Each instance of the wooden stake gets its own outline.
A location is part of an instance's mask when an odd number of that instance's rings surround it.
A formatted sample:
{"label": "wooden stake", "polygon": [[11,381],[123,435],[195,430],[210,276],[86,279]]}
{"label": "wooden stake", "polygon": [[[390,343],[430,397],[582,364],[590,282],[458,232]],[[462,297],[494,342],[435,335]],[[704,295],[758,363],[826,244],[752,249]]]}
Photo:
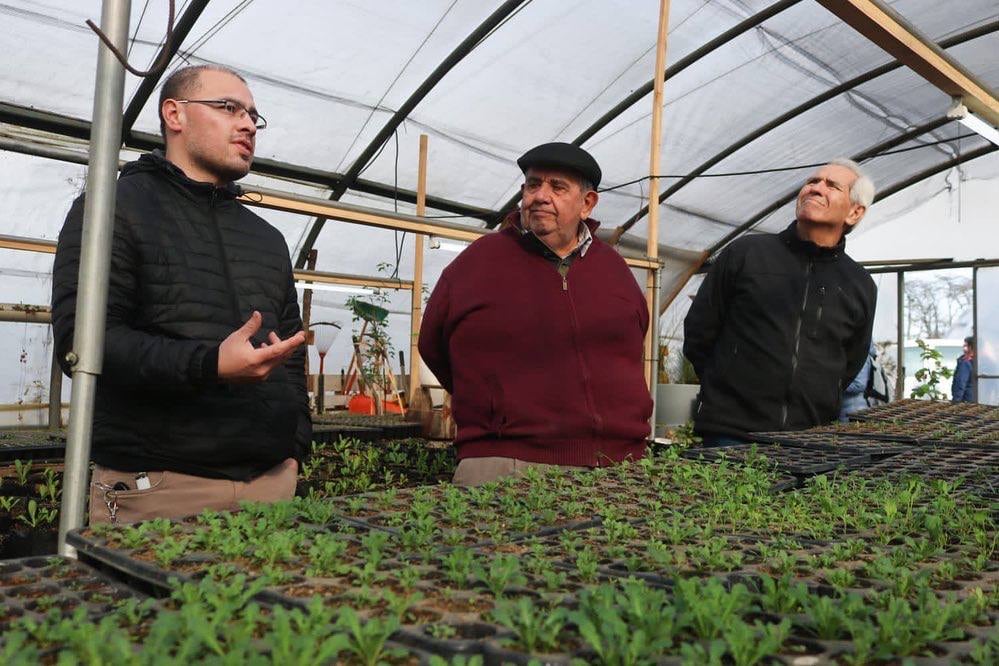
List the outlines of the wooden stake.
{"label": "wooden stake", "polygon": [[[418,347],[418,342],[422,313],[422,297],[424,253],[424,234],[416,234],[414,245],[414,263],[413,286],[411,290],[411,330],[410,353],[410,374],[407,395],[407,402],[411,405],[420,387],[420,357]],[[428,144],[428,135],[421,133],[419,143],[419,158],[417,192],[416,215],[422,218],[425,214]]]}
{"label": "wooden stake", "polygon": [[[667,41],[667,30],[670,4],[670,0],[660,0],[660,7],[654,80],[653,105],[651,123],[650,168],[647,251],[648,258],[654,260],[658,259],[659,180],[657,176],[660,170],[660,150],[662,138],[662,123],[663,89]],[[647,274],[646,301],[650,317],[650,323],[645,342],[645,374],[647,383],[650,389],[654,388],[656,379],[653,367],[657,357],[658,313],[655,304],[656,277],[655,269],[649,268]]]}

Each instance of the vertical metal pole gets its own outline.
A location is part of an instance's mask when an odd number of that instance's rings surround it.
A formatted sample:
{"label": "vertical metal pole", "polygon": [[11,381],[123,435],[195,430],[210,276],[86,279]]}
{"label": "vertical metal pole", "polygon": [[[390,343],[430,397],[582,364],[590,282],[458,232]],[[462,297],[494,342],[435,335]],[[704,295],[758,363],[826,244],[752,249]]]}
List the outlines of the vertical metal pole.
{"label": "vertical metal pole", "polygon": [[980,390],[979,368],[978,361],[979,357],[978,352],[979,347],[978,332],[978,291],[977,287],[979,266],[973,267],[973,303],[972,312],[973,318],[972,333],[974,348],[974,355],[972,360],[973,370],[973,374],[972,379],[974,388],[973,399],[974,402],[979,402]]}
{"label": "vertical metal pole", "polygon": [[[305,364],[304,371],[307,379],[310,375],[310,368],[308,346],[315,346],[315,335],[311,328],[312,305],[313,289],[308,288],[303,291],[301,315],[302,313],[303,328],[307,336],[306,342],[307,348],[305,356]],[[307,260],[307,269],[314,272],[316,266],[318,250],[314,249],[309,252]]]}
{"label": "vertical metal pole", "polygon": [[[102,367],[116,181],[121,137],[124,77],[125,70],[106,46],[98,41],[98,53],[79,277],[73,349],[71,355],[73,378],[58,545],[59,554],[75,557],[75,549],[65,543],[66,533],[83,524],[88,494],[88,473],[96,383]],[[116,47],[125,53],[130,14],[130,0],[103,0],[101,27]]]}
{"label": "vertical metal pole", "polygon": [[59,364],[53,339],[53,350],[50,374],[49,395],[48,428],[52,430],[61,428],[62,388],[63,373]]}
{"label": "vertical metal pole", "polygon": [[[411,292],[411,331],[410,354],[410,373],[407,394],[407,403],[412,406],[420,389],[420,357],[418,347],[418,342],[422,313],[422,297],[424,253],[424,234],[415,234],[413,282]],[[419,154],[416,216],[425,216],[428,145],[428,135],[421,133],[419,143]]]}
{"label": "vertical metal pole", "polygon": [[[662,139],[663,75],[665,68],[670,0],[660,0],[656,57],[655,61],[653,105],[651,122],[650,173],[648,220],[647,255],[654,260],[658,258],[659,184],[660,160],[660,151]],[[658,316],[658,270],[650,268],[647,272],[646,299],[650,316],[650,324],[645,343],[646,365],[646,380],[653,397],[656,392],[657,378],[655,368],[658,351],[657,328]]]}
{"label": "vertical metal pole", "polygon": [[905,287],[904,272],[900,270],[897,274],[897,362],[895,399],[899,400],[904,398],[904,385],[905,373],[904,360],[905,326],[904,322],[905,312]]}
{"label": "vertical metal pole", "polygon": [[660,311],[662,267],[655,271],[654,295],[653,306],[650,312],[650,327],[649,331],[654,344],[654,352],[651,364],[651,373],[652,381],[651,385],[652,411],[650,426],[650,437],[654,439],[656,435],[657,392],[659,369],[659,351],[658,338]]}

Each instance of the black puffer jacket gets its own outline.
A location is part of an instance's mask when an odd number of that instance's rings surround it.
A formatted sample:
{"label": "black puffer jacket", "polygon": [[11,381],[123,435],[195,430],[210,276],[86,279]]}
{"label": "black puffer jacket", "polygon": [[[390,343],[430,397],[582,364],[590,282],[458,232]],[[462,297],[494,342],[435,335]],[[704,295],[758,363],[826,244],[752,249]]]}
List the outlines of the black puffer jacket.
{"label": "black puffer jacket", "polygon": [[[284,339],[302,328],[287,245],[281,233],[234,200],[240,190],[234,185],[223,188],[192,181],[158,152],[126,165],[118,181],[103,367],[97,386],[92,459],[101,465],[125,471],[165,470],[216,478],[248,479],[291,456],[298,457],[312,437],[304,378],[304,346],[259,384],[223,384],[215,380],[218,345],[258,309],[264,322],[254,342],[257,347],[272,330]],[[65,357],[72,345],[84,205],[82,196],[74,202],[59,237],[53,275],[53,325],[56,347],[65,371],[70,372]]]}
{"label": "black puffer jacket", "polygon": [[759,235],[736,240],[720,254],[699,290],[684,322],[684,350],[702,381],[695,426],[697,432],[740,435],[751,431],[803,429],[833,420],[837,415],[843,390],[862,367],[869,347],[876,302],[876,287],[868,273],[844,253],[845,242],[828,249],[798,238],[794,223],[778,235]]}

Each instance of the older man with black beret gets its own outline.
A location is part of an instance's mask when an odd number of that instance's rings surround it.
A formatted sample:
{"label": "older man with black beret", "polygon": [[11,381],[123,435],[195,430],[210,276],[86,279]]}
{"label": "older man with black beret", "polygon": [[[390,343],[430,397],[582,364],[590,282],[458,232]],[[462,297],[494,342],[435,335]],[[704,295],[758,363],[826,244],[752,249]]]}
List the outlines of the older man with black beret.
{"label": "older man with black beret", "polygon": [[601,169],[591,154],[567,143],[548,143],[531,149],[517,161],[525,176],[520,210],[507,217],[503,230],[476,240],[445,269],[428,302],[419,340],[420,355],[452,396],[459,464],[453,481],[460,485],[477,485],[539,465],[596,467],[643,456],[653,404],[643,376],[643,341],[650,319],[641,289],[620,255],[593,235],[599,223],[589,217],[597,203]]}

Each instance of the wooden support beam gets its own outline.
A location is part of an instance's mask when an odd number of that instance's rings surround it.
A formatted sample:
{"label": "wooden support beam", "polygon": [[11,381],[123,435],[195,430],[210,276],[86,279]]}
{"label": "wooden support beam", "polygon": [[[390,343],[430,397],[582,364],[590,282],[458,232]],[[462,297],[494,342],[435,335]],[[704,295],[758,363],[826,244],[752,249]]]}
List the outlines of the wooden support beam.
{"label": "wooden support beam", "polygon": [[407,290],[412,289],[412,281],[386,278],[382,277],[373,277],[308,270],[295,270],[293,274],[296,281],[346,286],[363,287],[379,289],[394,289]]}
{"label": "wooden support beam", "polygon": [[[247,205],[307,215],[321,215],[325,217],[380,228],[397,230],[466,242],[470,242],[492,231],[428,220],[415,216],[377,211],[369,208],[328,201],[321,198],[290,194],[262,188],[258,188],[241,196],[241,201]],[[353,276],[341,276],[347,279],[360,278],[364,283],[360,283],[317,279],[313,276],[334,276],[338,274],[295,270],[296,279],[322,281],[339,284],[388,288],[411,288],[411,281]],[[51,240],[5,235],[0,234],[0,249],[10,249],[55,254],[56,242]],[[658,268],[662,263],[656,258],[622,255],[627,264],[633,268]]]}
{"label": "wooden support beam", "polygon": [[9,249],[33,252],[54,254],[56,249],[56,242],[44,239],[39,239],[6,235],[0,234],[0,249]]}
{"label": "wooden support beam", "polygon": [[[654,83],[652,105],[649,174],[649,213],[646,255],[655,261],[658,257],[659,191],[659,175],[662,171],[660,163],[662,136],[663,90],[668,31],[670,0],[660,0],[655,69],[653,76]],[[647,384],[654,394],[657,381],[658,341],[658,304],[656,296],[658,267],[647,269],[646,294],[647,309],[650,314],[650,321],[645,340],[645,373]],[[614,242],[620,239],[620,234],[615,234]]]}
{"label": "wooden support beam", "polygon": [[981,82],[930,39],[920,33],[897,13],[880,0],[817,0],[821,5],[945,93],[952,97],[963,98],[965,106],[993,126],[999,128],[999,101],[989,87]]}
{"label": "wooden support beam", "polygon": [[[384,211],[332,201],[322,198],[281,192],[264,188],[255,188],[243,195],[239,201],[251,206],[343,221],[378,228],[395,230],[466,242],[470,242],[492,231],[422,218],[418,216]],[[656,268],[660,266],[659,260],[654,258],[629,256],[621,254],[628,265],[637,268]]]}
{"label": "wooden support beam", "polygon": [[710,252],[703,251],[699,259],[692,263],[682,276],[666,298],[661,300],[659,313],[661,317],[689,282],[692,277],[698,273],[710,256]]}
{"label": "wooden support beam", "polygon": [[46,305],[35,305],[11,303],[0,303],[0,322],[17,322],[51,324],[51,308]]}
{"label": "wooden support beam", "polygon": [[[423,234],[416,234],[414,241],[414,263],[413,286],[411,293],[411,327],[409,384],[407,390],[407,402],[411,407],[420,387],[420,358],[418,344],[422,314],[422,296],[424,253],[424,238]],[[428,135],[421,134],[419,140],[419,154],[416,213],[418,217],[424,217],[426,208],[427,170],[428,146]]]}
{"label": "wooden support beam", "polygon": [[[405,290],[412,289],[412,281],[327,272],[307,270],[294,270],[294,280],[318,283],[349,286]],[[54,254],[56,249],[56,242],[51,240],[5,235],[0,235],[0,249],[7,249]]]}

